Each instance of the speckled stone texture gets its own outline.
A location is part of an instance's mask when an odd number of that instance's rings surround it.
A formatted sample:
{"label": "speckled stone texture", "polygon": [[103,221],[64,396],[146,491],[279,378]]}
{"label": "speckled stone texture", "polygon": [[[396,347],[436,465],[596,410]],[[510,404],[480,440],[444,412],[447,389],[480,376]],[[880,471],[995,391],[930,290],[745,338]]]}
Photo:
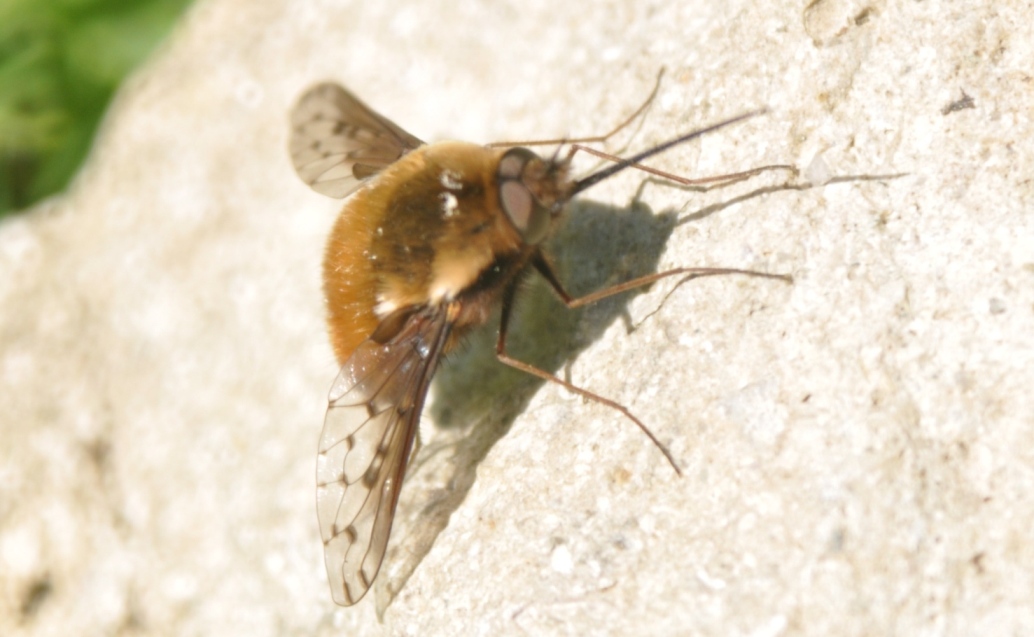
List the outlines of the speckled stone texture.
{"label": "speckled stone texture", "polygon": [[[164,48],[123,87],[86,166],[70,190],[0,227],[0,635],[989,635],[1034,634],[1034,180],[1034,77],[1034,23],[1024,2],[749,2],[539,1],[314,2],[210,0],[193,9]],[[686,474],[679,479],[644,435],[614,411],[495,368],[487,330],[442,369],[423,424],[424,444],[402,497],[392,550],[376,590],[354,609],[334,607],[327,589],[314,510],[315,449],[335,364],[324,335],[318,261],[339,203],[311,192],[294,175],[286,150],[288,111],[305,86],[333,78],[422,139],[501,140],[585,135],[609,129],[644,100],[660,67],[668,70],[649,113],[607,147],[627,153],[763,104],[771,113],[667,153],[653,166],[702,177],[778,162],[800,167],[797,179],[775,172],[704,193],[624,174],[585,193],[550,250],[576,292],[677,265],[726,266],[792,273],[794,285],[735,276],[671,282],[571,315],[533,283],[515,317],[514,351],[633,409],[673,451]]]}

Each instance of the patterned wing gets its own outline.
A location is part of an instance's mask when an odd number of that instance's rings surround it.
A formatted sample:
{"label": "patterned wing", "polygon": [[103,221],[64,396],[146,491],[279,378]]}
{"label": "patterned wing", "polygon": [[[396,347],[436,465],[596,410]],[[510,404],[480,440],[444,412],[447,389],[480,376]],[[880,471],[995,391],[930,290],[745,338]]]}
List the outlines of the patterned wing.
{"label": "patterned wing", "polygon": [[292,129],[289,147],[293,165],[300,178],[318,192],[336,198],[343,198],[352,192],[367,178],[379,172],[409,151],[421,146],[423,142],[405,131],[386,118],[378,114],[341,86],[333,83],[323,83],[312,88],[304,94],[292,112],[291,121]]}
{"label": "patterned wing", "polygon": [[436,367],[451,326],[444,310],[420,312],[410,317],[397,335],[384,345],[370,340],[363,343],[346,362],[332,387],[317,459],[317,509],[321,533],[325,548],[325,561],[335,603],[346,606],[357,603],[372,585],[384,557],[399,493],[430,380]]}

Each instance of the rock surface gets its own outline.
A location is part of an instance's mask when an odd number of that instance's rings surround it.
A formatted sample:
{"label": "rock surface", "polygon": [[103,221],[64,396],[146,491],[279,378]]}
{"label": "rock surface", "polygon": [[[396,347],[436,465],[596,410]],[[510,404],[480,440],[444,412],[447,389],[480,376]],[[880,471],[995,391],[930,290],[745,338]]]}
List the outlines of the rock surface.
{"label": "rock surface", "polygon": [[[86,167],[68,193],[0,226],[0,635],[549,634],[708,635],[1031,634],[1034,628],[1034,277],[1033,28],[1026,2],[767,2],[394,2],[209,0],[195,7],[167,46],[123,88]],[[575,382],[629,406],[672,450],[686,474],[680,480],[645,436],[620,415],[557,390],[491,370],[485,334],[443,368],[422,428],[426,440],[403,494],[392,552],[375,593],[350,610],[334,607],[326,586],[313,503],[315,446],[335,365],[324,336],[319,275],[320,251],[339,204],[309,191],[294,175],[286,152],[287,112],[306,85],[334,78],[420,138],[484,141],[584,135],[609,129],[642,102],[661,66],[668,70],[649,113],[608,148],[630,151],[763,104],[771,113],[663,155],[652,164],[683,175],[707,176],[769,163],[795,163],[801,177],[772,173],[704,193],[660,185],[628,172],[586,193],[552,250],[578,293],[657,267],[720,265],[793,273],[794,285],[740,276],[662,283],[640,294],[569,316],[535,284],[516,319],[515,348]]]}

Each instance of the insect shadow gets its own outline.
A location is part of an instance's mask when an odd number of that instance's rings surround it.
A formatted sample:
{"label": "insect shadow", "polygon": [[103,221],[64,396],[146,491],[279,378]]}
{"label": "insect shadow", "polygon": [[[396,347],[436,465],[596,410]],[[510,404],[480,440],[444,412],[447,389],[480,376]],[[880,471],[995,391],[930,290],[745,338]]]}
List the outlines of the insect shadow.
{"label": "insect shadow", "polygon": [[[494,355],[499,322],[497,315],[446,357],[432,384],[432,400],[426,412],[438,428],[433,442],[420,446],[411,464],[396,513],[394,530],[385,562],[385,571],[375,584],[378,614],[382,614],[408,579],[473,485],[478,464],[504,435],[546,381],[501,364]],[[661,254],[678,221],[675,212],[655,214],[642,202],[625,207],[614,207],[581,199],[571,203],[546,249],[567,290],[576,297],[657,271]],[[615,319],[621,318],[631,331],[627,304],[632,297],[645,291],[646,287],[610,297],[576,310],[567,309],[538,274],[531,272],[519,290],[506,346],[510,355],[562,377],[562,367],[599,338]]]}
{"label": "insect shadow", "polygon": [[[547,250],[568,292],[577,297],[641,276],[656,272],[662,252],[677,222],[674,214],[654,214],[645,204],[637,203],[628,208],[616,208],[592,202],[582,201],[572,207]],[[610,297],[574,310],[567,309],[537,273],[530,272],[520,291],[507,341],[507,352],[518,359],[554,373],[598,339],[614,320],[620,317],[630,326],[627,304],[632,297],[645,291],[646,287]],[[545,381],[499,363],[493,352],[499,324],[496,320],[477,333],[466,346],[448,358],[439,373],[430,413],[437,426],[446,429],[465,426],[485,418],[496,421],[505,413],[508,427]],[[498,434],[497,439],[506,433],[505,427]]]}
{"label": "insect shadow", "polygon": [[[385,562],[386,572],[375,582],[377,613],[382,616],[469,492],[475,478],[477,466],[512,425],[545,381],[501,364],[495,357],[494,348],[499,322],[497,316],[469,337],[464,345],[446,357],[432,384],[433,400],[426,411],[439,429],[434,441],[418,449],[408,473],[395,518],[395,527]],[[639,199],[646,185],[660,183],[689,192],[703,192],[713,188],[686,187],[646,178],[629,206],[620,208],[580,199],[570,204],[562,223],[546,248],[567,290],[576,297],[656,271],[665,246],[675,228],[705,219],[733,205],[779,192],[808,190],[822,185],[791,181],[757,187],[741,194],[731,194],[694,211],[654,213]],[[508,354],[555,374],[601,336],[617,317],[623,319],[629,332],[636,329],[627,310],[628,301],[650,288],[638,288],[574,310],[567,309],[542,279],[532,272],[518,296],[507,344]],[[881,182],[905,177],[906,173],[839,176],[826,183]]]}

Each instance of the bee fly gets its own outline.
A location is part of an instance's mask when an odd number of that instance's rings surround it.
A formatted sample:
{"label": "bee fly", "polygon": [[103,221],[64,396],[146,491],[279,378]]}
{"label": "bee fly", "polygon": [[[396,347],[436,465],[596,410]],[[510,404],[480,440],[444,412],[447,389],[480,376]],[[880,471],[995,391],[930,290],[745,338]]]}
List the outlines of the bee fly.
{"label": "bee fly", "polygon": [[[347,199],[326,246],[323,273],[330,339],[341,370],[332,386],[317,459],[317,512],[334,602],[347,606],[357,603],[371,587],[384,557],[400,490],[429,384],[442,356],[474,328],[487,322],[494,307],[502,306],[496,353],[502,362],[620,411],[641,428],[680,474],[673,456],[635,416],[621,405],[506,355],[507,325],[521,276],[532,270],[541,274],[568,307],[573,308],[674,275],[746,274],[785,279],[789,277],[733,269],[681,268],[646,276],[576,299],[568,295],[541,247],[569,201],[577,194],[622,170],[633,166],[681,183],[695,183],[638,164],[649,157],[762,112],[750,112],[683,135],[623,160],[573,142],[567,155],[544,159],[524,146],[565,140],[483,146],[456,140],[425,144],[334,83],[323,83],[305,93],[293,111],[290,153],[299,177],[320,194]],[[571,159],[578,149],[616,162],[581,179],[571,178]],[[608,135],[569,142],[600,141],[620,130],[648,106],[653,94],[636,113]],[[736,179],[764,169],[715,179]]]}

